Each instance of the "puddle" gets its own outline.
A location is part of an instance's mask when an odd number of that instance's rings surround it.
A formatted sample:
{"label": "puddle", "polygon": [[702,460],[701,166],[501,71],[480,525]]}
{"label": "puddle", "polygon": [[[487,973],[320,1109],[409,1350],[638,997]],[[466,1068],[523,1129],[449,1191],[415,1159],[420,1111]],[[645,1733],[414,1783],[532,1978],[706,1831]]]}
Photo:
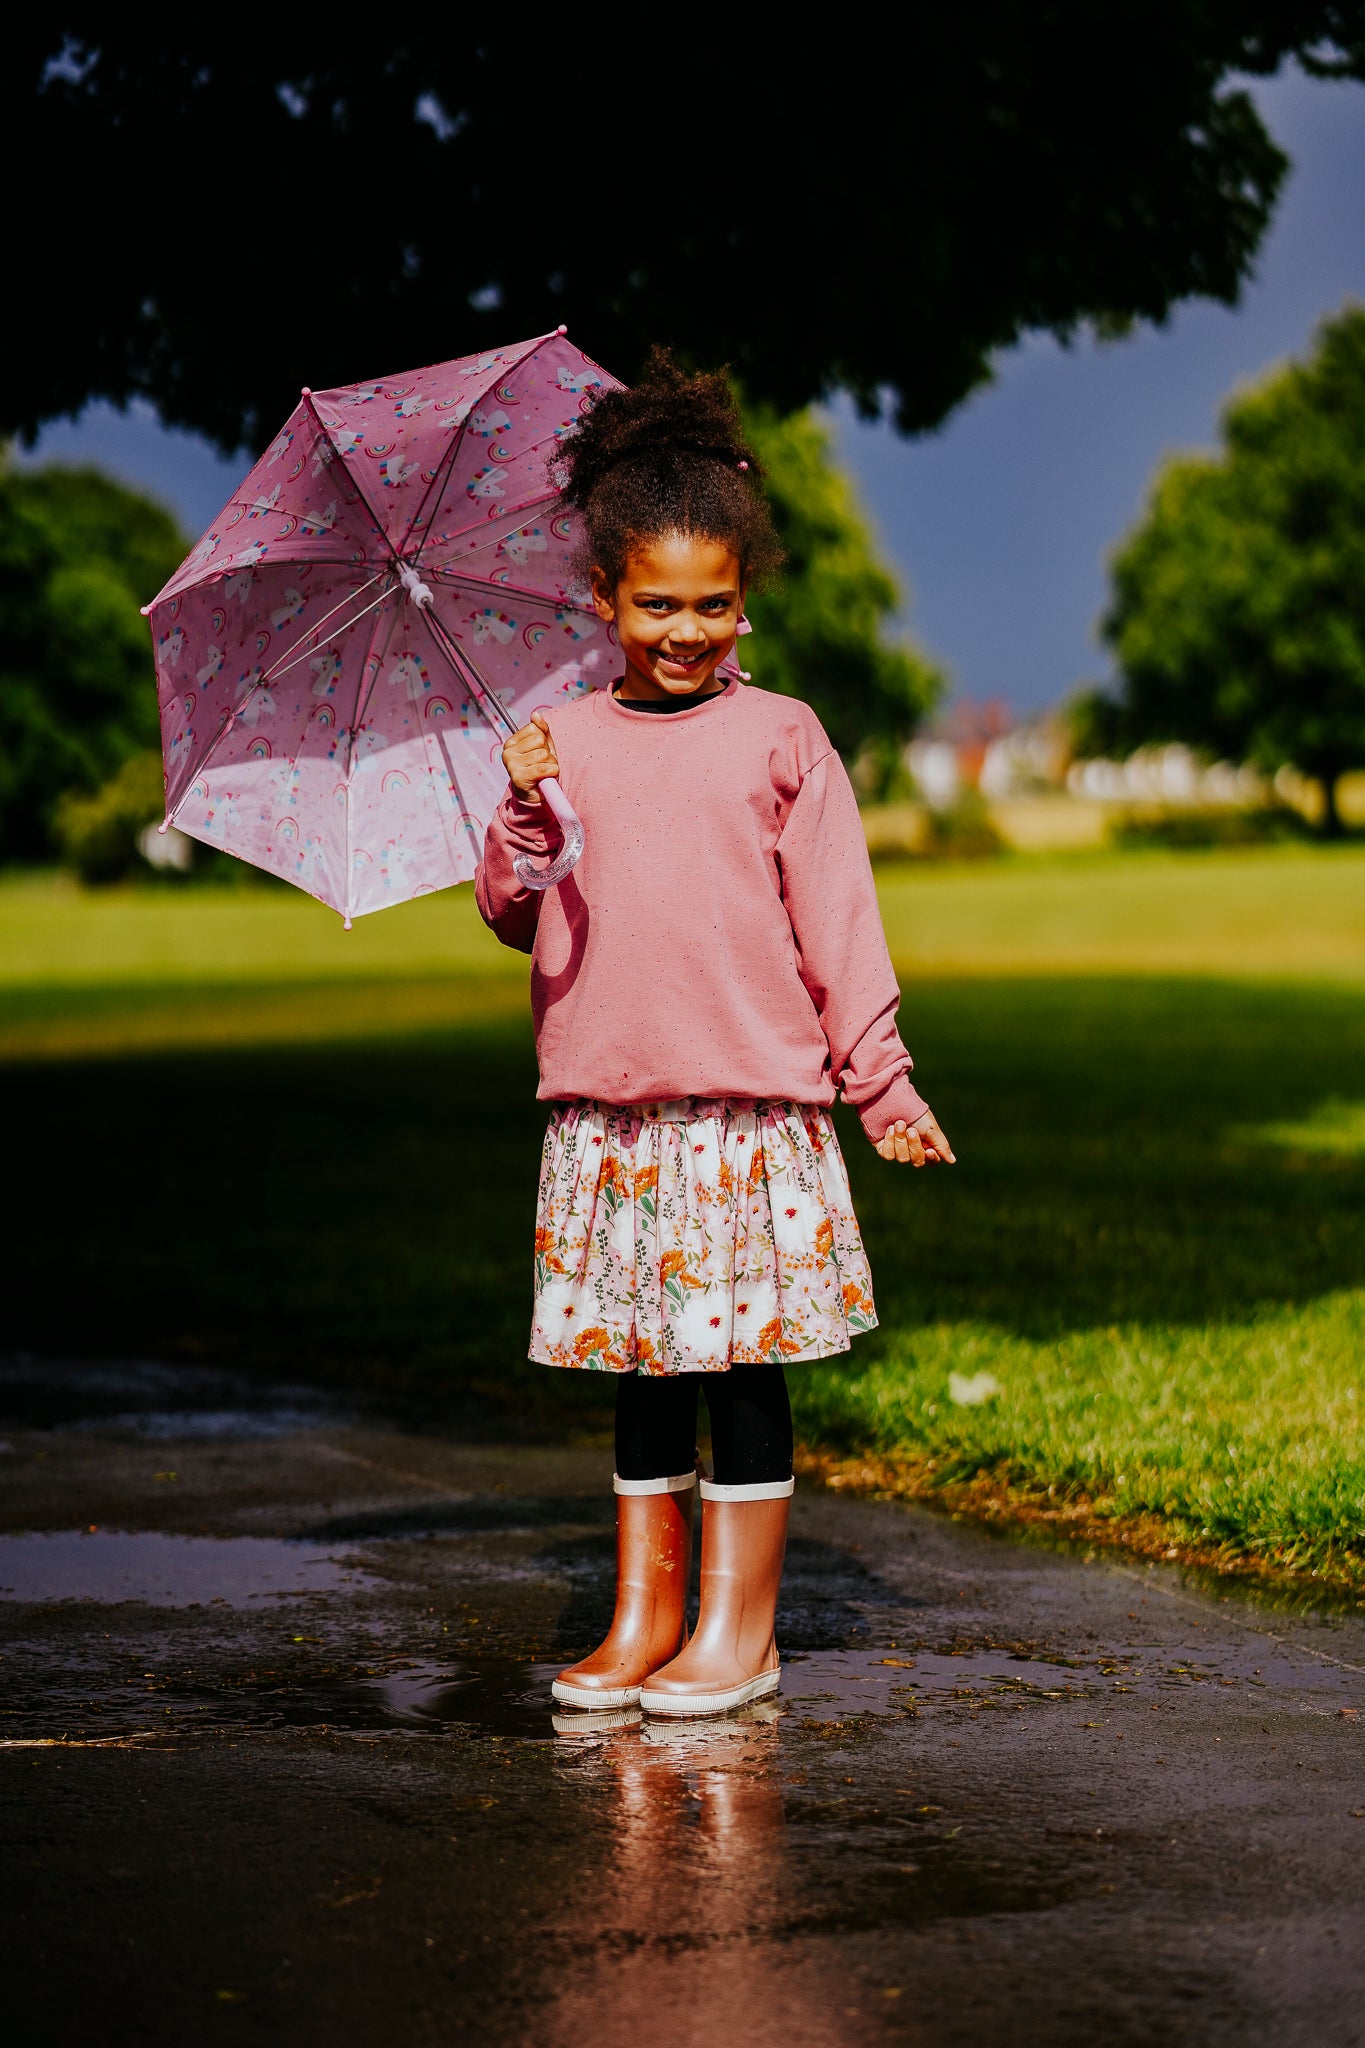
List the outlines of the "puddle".
{"label": "puddle", "polygon": [[783,1698],[794,1708],[819,1709],[828,1720],[859,1712],[884,1712],[897,1703],[893,1696],[948,1698],[970,1689],[973,1695],[1008,1692],[1053,1699],[1088,1695],[1096,1686],[1113,1683],[1096,1664],[1080,1667],[1021,1657],[1007,1650],[984,1650],[961,1653],[907,1651],[810,1653],[793,1656],[784,1666]]}
{"label": "puddle", "polygon": [[232,1372],[143,1361],[115,1364],[0,1357],[0,1413],[7,1426],[76,1436],[132,1435],[157,1441],[176,1439],[241,1440],[287,1436],[349,1421],[355,1408],[327,1391],[306,1386],[259,1383]]}
{"label": "puddle", "polygon": [[295,1599],[345,1589],[358,1590],[374,1583],[363,1567],[325,1547],[305,1541],[250,1537],[212,1538],[154,1532],[98,1529],[0,1536],[0,1600],[39,1603],[68,1601],[104,1603],[137,1602],[153,1606],[188,1607],[217,1603],[235,1607],[254,1601]]}
{"label": "puddle", "polygon": [[251,1441],[294,1436],[335,1422],[335,1413],[311,1409],[280,1407],[255,1409],[229,1408],[202,1410],[134,1410],[78,1420],[62,1427],[60,1434],[72,1436],[130,1435],[157,1442],[184,1441]]}

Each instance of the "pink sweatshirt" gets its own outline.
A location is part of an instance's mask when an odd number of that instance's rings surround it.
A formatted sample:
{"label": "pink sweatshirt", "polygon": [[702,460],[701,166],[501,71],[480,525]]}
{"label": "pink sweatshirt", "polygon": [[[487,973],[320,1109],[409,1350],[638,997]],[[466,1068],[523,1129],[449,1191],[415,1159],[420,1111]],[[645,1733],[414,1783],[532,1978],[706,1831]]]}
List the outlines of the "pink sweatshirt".
{"label": "pink sweatshirt", "polygon": [[721,696],[666,714],[636,711],[602,691],[549,714],[563,790],[585,823],[586,851],[565,883],[542,893],[523,888],[511,865],[518,850],[542,856],[560,843],[547,807],[524,803],[510,786],[489,828],[475,890],[480,913],[504,944],[532,953],[532,1002],[543,1100],[590,1098],[621,1105],[688,1096],[774,1099],[824,1105],[842,1091],[874,1143],[896,1119],[914,1120],[927,1108],[907,1078],[912,1062],[895,1029],[899,995],[880,921],[864,837],[848,777],[814,713],[799,700],[731,682]]}

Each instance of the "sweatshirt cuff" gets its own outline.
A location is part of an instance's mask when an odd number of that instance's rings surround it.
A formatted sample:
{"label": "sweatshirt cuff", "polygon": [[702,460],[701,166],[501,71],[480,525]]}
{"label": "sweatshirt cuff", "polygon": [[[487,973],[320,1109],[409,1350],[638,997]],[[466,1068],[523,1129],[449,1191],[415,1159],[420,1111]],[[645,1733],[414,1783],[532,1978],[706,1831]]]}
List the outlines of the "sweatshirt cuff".
{"label": "sweatshirt cuff", "polygon": [[510,843],[520,850],[538,853],[546,850],[547,836],[551,836],[557,841],[561,835],[557,821],[543,800],[536,803],[527,802],[510,782],[498,808],[497,816]]}
{"label": "sweatshirt cuff", "polygon": [[879,1094],[857,1106],[857,1112],[865,1134],[873,1144],[880,1141],[894,1122],[901,1121],[909,1125],[925,1114],[929,1106],[918,1093],[911,1082],[907,1070],[901,1070]]}

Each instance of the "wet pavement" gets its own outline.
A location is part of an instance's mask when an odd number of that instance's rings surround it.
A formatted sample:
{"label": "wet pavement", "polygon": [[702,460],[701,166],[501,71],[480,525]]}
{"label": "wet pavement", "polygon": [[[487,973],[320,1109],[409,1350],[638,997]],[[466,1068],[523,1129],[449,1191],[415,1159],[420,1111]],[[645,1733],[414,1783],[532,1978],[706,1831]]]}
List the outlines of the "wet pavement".
{"label": "wet pavement", "polygon": [[463,1443],[435,1424],[347,1410],[321,1395],[166,1367],[38,1368],[19,1361],[0,1373],[0,1867],[7,2022],[23,2043],[194,2044],[594,2044],[943,2044],[1324,2044],[1365,2042],[1365,1619],[1350,1611],[1290,1611],[1153,1568],[1051,1554],[899,1505],[799,1489],[780,1620],[783,1693],[739,1718],[695,1725],[551,1714],[548,1678],[597,1639],[610,1610],[612,1555],[608,1452]]}

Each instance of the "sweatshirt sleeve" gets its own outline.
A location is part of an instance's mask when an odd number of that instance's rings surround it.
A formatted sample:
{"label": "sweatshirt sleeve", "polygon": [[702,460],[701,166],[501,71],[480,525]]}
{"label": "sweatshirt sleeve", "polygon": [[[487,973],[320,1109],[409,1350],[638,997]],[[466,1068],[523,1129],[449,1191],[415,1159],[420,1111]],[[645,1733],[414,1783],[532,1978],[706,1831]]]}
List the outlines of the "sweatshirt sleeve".
{"label": "sweatshirt sleeve", "polygon": [[777,846],[784,900],[796,939],[802,979],[815,1005],[829,1046],[832,1072],[844,1099],[856,1109],[867,1135],[875,1144],[895,1120],[914,1121],[928,1108],[908,1079],[912,1061],[895,1028],[900,994],[886,945],[865,840],[852,787],[836,753],[828,753],[808,771],[783,827]]}
{"label": "sweatshirt sleeve", "polygon": [[540,861],[558,848],[562,834],[547,805],[525,803],[510,783],[486,831],[483,858],[475,874],[475,899],[481,916],[503,945],[529,954],[533,950],[542,892],[527,888],[517,877],[513,864],[516,854],[525,852]]}

